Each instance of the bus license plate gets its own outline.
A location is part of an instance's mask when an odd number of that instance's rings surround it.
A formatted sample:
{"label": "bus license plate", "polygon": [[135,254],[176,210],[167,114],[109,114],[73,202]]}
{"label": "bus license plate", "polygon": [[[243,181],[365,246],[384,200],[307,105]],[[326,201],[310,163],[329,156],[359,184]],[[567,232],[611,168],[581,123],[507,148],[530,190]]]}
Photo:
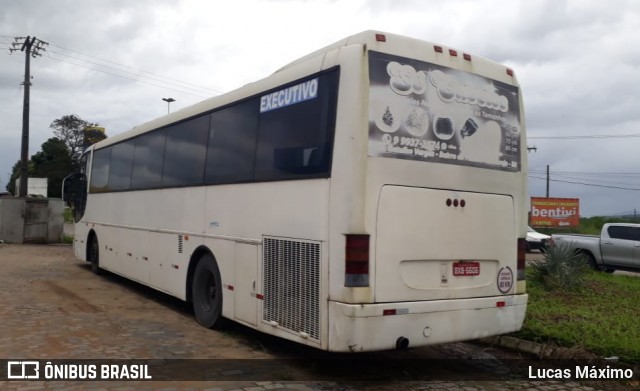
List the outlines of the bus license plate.
{"label": "bus license plate", "polygon": [[453,265],[453,276],[476,276],[480,274],[480,262],[454,262]]}

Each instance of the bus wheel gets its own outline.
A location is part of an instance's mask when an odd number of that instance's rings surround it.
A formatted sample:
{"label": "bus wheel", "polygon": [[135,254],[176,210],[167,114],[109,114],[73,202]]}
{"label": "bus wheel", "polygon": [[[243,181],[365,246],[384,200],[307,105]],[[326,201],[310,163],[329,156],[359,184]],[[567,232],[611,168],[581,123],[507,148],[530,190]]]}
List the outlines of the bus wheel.
{"label": "bus wheel", "polygon": [[91,270],[94,274],[98,275],[100,274],[99,253],[99,245],[97,237],[93,236],[90,242],[89,248],[88,259],[91,265]]}
{"label": "bus wheel", "polygon": [[196,320],[203,326],[209,328],[218,328],[222,326],[222,287],[220,273],[216,262],[211,254],[205,254],[199,260],[195,269],[192,286],[192,302]]}

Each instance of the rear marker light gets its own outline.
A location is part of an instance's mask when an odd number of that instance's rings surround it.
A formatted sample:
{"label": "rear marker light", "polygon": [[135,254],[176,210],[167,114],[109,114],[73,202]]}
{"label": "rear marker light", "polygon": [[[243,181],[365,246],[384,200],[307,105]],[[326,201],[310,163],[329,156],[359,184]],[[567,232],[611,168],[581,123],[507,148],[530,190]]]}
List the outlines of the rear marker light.
{"label": "rear marker light", "polygon": [[514,71],[511,69],[507,68],[506,71],[506,72],[508,75],[513,77],[514,75]]}
{"label": "rear marker light", "polygon": [[409,309],[407,308],[396,308],[394,309],[384,309],[383,312],[383,316],[400,315],[405,315],[409,314]]}
{"label": "rear marker light", "polygon": [[518,238],[517,243],[517,281],[521,281],[525,280],[526,254],[527,243],[525,238]]}
{"label": "rear marker light", "polygon": [[500,301],[496,302],[496,307],[505,307],[506,303],[505,301]]}
{"label": "rear marker light", "polygon": [[448,199],[447,198],[446,203],[447,207],[451,207],[453,205],[454,207],[458,207],[459,206],[463,208],[466,206],[466,201],[464,200],[460,200],[454,199],[456,200]]}
{"label": "rear marker light", "polygon": [[456,50],[450,49],[449,50],[449,54],[452,56],[457,57],[458,54]]}
{"label": "rear marker light", "polygon": [[434,48],[435,52],[439,53],[443,53],[443,48],[440,46],[434,46]]}
{"label": "rear marker light", "polygon": [[463,56],[464,59],[468,61],[471,61],[471,55],[464,53]]}
{"label": "rear marker light", "polygon": [[346,234],[345,249],[345,286],[350,287],[365,287],[369,286],[369,235],[357,234]]}
{"label": "rear marker light", "polygon": [[383,34],[376,34],[376,41],[381,42],[386,42],[386,36]]}

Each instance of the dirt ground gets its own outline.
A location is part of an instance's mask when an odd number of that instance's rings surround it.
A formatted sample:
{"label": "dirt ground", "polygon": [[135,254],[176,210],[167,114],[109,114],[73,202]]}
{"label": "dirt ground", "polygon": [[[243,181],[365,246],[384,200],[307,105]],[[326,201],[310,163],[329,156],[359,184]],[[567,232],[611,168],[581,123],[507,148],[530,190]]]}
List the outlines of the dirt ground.
{"label": "dirt ground", "polygon": [[[553,386],[555,390],[584,389],[575,383],[450,381],[369,383],[365,386],[356,383],[334,382],[331,374],[327,376],[316,368],[299,363],[312,356],[326,358],[349,370],[352,358],[319,351],[259,333],[235,323],[223,331],[205,329],[196,323],[191,310],[186,303],[109,273],[99,276],[91,273],[89,264],[75,259],[70,245],[16,245],[0,244],[0,353],[1,375],[6,364],[1,360],[100,360],[147,359],[163,362],[180,359],[189,365],[216,360],[218,381],[150,381],[36,382],[4,381],[0,375],[0,389],[18,390],[45,389],[85,390],[89,389],[112,390],[196,390],[200,389],[245,391],[290,390],[311,391],[347,391],[360,389],[421,391],[435,389],[460,390],[497,390],[542,389],[546,386]],[[483,357],[511,360],[520,355],[484,346],[465,343],[457,343],[412,349],[407,352],[379,352],[364,357],[378,361],[394,359],[414,360]],[[469,370],[455,365],[444,370],[454,376]],[[251,366],[247,362],[270,363],[270,368]],[[483,366],[492,360],[475,360]],[[354,371],[368,368],[358,367]]]}
{"label": "dirt ground", "polygon": [[[270,357],[250,335],[243,338],[228,333],[205,329],[195,322],[188,306],[179,301],[111,274],[97,276],[92,274],[88,264],[74,259],[71,246],[57,245],[0,245],[0,358],[33,360],[60,359],[178,359],[182,358],[197,359],[249,359]],[[166,388],[168,383],[159,383],[157,387]],[[145,388],[152,387],[153,383],[145,382]],[[119,385],[111,382],[109,388]],[[76,389],[86,389],[86,384]],[[5,389],[4,385],[0,382],[0,389]],[[188,388],[193,386],[179,383]],[[215,382],[217,388],[221,383]]]}

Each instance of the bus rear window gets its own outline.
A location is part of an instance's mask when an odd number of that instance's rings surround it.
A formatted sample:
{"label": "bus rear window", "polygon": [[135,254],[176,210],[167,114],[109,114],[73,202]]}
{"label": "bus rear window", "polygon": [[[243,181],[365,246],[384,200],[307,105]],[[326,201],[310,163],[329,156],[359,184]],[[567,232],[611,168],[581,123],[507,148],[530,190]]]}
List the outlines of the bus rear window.
{"label": "bus rear window", "polygon": [[369,156],[468,166],[515,172],[521,171],[521,111],[518,87],[472,73],[414,59],[369,51]]}

